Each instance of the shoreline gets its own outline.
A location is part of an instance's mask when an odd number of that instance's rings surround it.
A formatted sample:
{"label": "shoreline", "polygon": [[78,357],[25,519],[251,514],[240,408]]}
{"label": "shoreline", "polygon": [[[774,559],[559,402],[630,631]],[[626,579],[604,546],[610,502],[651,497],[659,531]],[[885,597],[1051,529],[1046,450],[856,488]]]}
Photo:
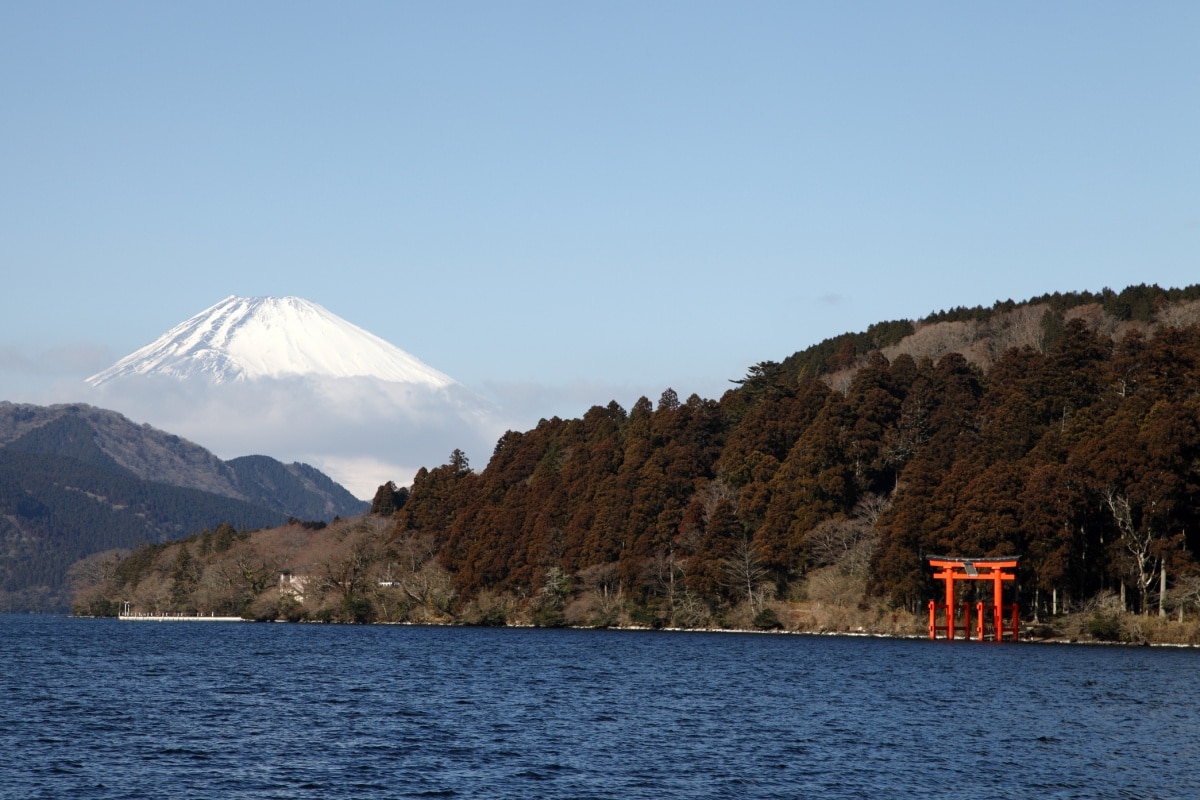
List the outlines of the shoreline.
{"label": "shoreline", "polygon": [[[688,633],[741,634],[888,639],[939,642],[948,642],[943,638],[931,640],[924,634],[910,634],[863,630],[848,631],[812,630],[766,630],[750,628],[698,628],[631,626],[537,626],[530,624],[510,624],[493,626],[452,623],[398,621],[362,623],[329,621],[301,620],[293,621],[284,619],[262,620],[231,616],[133,615],[120,615],[116,617],[99,617],[83,615],[47,613],[46,616],[62,616],[73,619],[113,619],[123,622],[208,622],[275,623],[309,625],[384,626],[536,629],[551,630]],[[1200,649],[1200,643],[1143,641],[1135,642],[1077,638],[1065,636],[1029,637],[998,643],[1006,645],[1017,644],[1135,647],[1153,647],[1183,649]],[[998,642],[956,639],[956,643],[965,645],[976,644],[994,645]]]}

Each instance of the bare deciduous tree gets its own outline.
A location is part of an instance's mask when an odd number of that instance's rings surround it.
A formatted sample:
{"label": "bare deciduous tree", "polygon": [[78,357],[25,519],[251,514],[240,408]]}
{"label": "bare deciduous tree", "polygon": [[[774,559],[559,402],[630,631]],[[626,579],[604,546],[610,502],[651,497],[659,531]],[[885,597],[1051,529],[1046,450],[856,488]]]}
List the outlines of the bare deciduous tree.
{"label": "bare deciduous tree", "polygon": [[611,562],[592,565],[580,571],[577,576],[583,591],[583,598],[600,620],[606,624],[615,624],[616,620],[624,601],[624,594],[616,564]]}
{"label": "bare deciduous tree", "polygon": [[1149,594],[1157,576],[1158,565],[1152,549],[1156,538],[1148,521],[1138,526],[1133,519],[1133,507],[1127,494],[1109,486],[1103,493],[1103,498],[1120,533],[1121,539],[1133,560],[1136,571],[1142,613],[1147,615],[1149,607]]}
{"label": "bare deciduous tree", "polygon": [[768,570],[763,565],[757,549],[749,537],[744,534],[735,544],[732,554],[723,561],[723,572],[726,586],[736,594],[740,595],[749,602],[753,611],[757,612],[765,601],[767,593],[764,586],[764,582],[768,575]]}
{"label": "bare deciduous tree", "polygon": [[76,595],[89,594],[104,587],[114,577],[117,568],[130,551],[119,549],[114,549],[90,555],[74,563],[68,571],[68,578]]}

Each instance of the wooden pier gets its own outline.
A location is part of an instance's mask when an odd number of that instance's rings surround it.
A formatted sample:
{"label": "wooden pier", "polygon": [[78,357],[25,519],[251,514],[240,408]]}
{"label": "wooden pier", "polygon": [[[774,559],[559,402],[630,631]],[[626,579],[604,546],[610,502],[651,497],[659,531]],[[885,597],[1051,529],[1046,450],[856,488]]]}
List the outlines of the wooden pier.
{"label": "wooden pier", "polygon": [[140,614],[120,614],[117,618],[121,621],[154,622],[245,622],[243,618],[234,616],[196,615],[162,615]]}

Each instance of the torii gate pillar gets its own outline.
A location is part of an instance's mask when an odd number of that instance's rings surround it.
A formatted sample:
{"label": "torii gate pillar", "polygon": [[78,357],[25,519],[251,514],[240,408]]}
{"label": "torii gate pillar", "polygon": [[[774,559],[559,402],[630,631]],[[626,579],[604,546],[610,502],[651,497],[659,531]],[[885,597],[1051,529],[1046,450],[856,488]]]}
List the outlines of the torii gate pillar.
{"label": "torii gate pillar", "polygon": [[[954,582],[960,580],[990,580],[993,584],[993,602],[989,605],[980,602],[976,604],[976,639],[981,642],[989,635],[995,641],[1002,641],[1006,635],[1013,641],[1018,640],[1019,620],[1019,607],[1015,602],[1006,608],[1002,601],[1004,581],[1015,581],[1016,558],[974,558],[968,559],[937,557],[928,557],[929,564],[935,570],[934,579],[945,581],[945,604],[929,601],[929,639],[937,639],[940,632],[948,640],[956,639],[956,618],[959,608],[955,601]],[[972,639],[971,604],[962,604],[964,639]]]}

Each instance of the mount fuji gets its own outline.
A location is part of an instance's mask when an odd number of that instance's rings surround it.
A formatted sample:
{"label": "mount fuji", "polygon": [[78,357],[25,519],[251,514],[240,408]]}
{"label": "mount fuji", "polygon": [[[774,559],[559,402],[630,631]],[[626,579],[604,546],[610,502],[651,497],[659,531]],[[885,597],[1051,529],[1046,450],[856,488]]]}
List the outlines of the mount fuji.
{"label": "mount fuji", "polygon": [[186,437],[226,459],[255,454],[311,463],[363,499],[370,499],[379,485],[389,480],[405,484],[419,467],[443,464],[452,450],[488,454],[503,428],[490,407],[466,387],[412,355],[310,301],[294,297],[229,297],[182,323],[87,380],[92,402]]}
{"label": "mount fuji", "polygon": [[456,382],[399,348],[337,316],[317,304],[297,297],[266,297],[244,298],[233,295],[173,328],[151,343],[120,360],[113,366],[87,379],[92,386],[133,375],[163,375],[181,379],[203,378],[213,383],[293,376],[321,376],[333,378],[367,377],[389,382],[408,383],[442,390]]}

